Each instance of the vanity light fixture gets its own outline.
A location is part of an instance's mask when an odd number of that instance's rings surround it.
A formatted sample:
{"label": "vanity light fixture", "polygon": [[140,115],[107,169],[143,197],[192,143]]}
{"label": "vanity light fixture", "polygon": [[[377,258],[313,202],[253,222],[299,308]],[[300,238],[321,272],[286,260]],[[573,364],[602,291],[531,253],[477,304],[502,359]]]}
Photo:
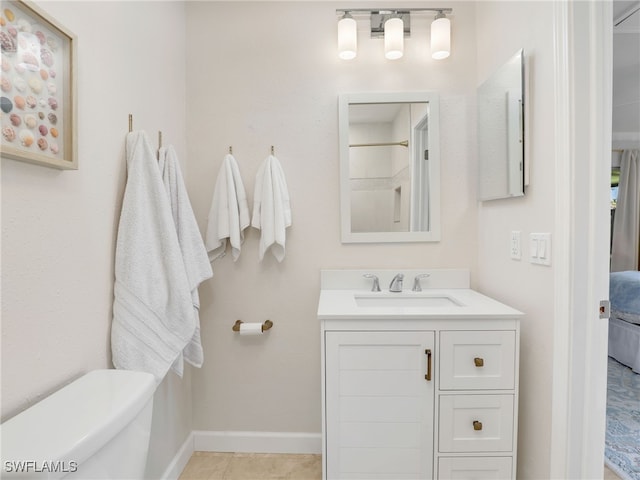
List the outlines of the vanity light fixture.
{"label": "vanity light fixture", "polygon": [[431,25],[431,43],[432,59],[446,59],[450,54],[450,19],[445,16],[452,13],[452,8],[410,8],[376,9],[352,8],[354,9],[337,9],[336,13],[341,15],[338,25],[338,53],[340,58],[347,60],[355,58],[357,54],[357,24],[354,16],[368,15],[370,19],[370,26],[371,38],[384,38],[385,57],[392,60],[402,58],[404,51],[404,38],[410,36],[410,12],[436,12],[435,17]]}
{"label": "vanity light fixture", "polygon": [[432,58],[437,59],[443,59],[450,56],[450,43],[451,39],[450,36],[450,21],[442,11],[439,11],[431,25],[431,46]]}
{"label": "vanity light fixture", "polygon": [[357,54],[357,26],[356,22],[350,14],[349,11],[345,11],[342,17],[338,23],[338,46],[339,56],[341,59],[348,60],[355,58]]}
{"label": "vanity light fixture", "polygon": [[395,60],[401,58],[404,52],[404,25],[402,19],[397,16],[393,16],[384,22],[384,35],[385,57],[390,60]]}

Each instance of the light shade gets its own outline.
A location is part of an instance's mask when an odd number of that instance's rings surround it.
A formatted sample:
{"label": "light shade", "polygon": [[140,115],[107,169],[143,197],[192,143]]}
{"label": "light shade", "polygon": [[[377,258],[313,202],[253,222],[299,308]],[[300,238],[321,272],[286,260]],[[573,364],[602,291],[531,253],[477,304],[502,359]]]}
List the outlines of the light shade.
{"label": "light shade", "polygon": [[402,19],[397,17],[395,17],[387,20],[384,24],[384,34],[385,56],[388,59],[392,60],[401,58],[403,55],[404,31],[404,25]]}
{"label": "light shade", "polygon": [[450,21],[444,14],[440,13],[435,18],[431,25],[431,46],[432,58],[437,59],[443,59],[449,57],[450,53]]}
{"label": "light shade", "polygon": [[339,57],[342,59],[349,60],[355,58],[357,53],[357,25],[355,20],[347,13],[345,14],[338,23],[338,47]]}

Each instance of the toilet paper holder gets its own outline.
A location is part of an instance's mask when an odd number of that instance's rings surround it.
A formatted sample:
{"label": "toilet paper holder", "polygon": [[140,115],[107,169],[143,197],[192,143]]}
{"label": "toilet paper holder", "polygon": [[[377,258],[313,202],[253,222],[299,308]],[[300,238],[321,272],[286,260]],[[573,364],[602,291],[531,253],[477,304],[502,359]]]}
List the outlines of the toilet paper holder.
{"label": "toilet paper holder", "polygon": [[[266,331],[272,328],[274,323],[270,320],[265,320],[261,326],[262,332]],[[235,333],[240,331],[240,325],[245,322],[241,320],[236,320],[235,324],[233,325],[232,329]]]}

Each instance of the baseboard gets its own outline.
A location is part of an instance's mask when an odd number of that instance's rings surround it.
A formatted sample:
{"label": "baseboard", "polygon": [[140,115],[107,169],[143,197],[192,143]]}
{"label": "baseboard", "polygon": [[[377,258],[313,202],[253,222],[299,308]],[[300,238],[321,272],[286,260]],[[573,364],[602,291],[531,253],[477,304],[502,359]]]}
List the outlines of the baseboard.
{"label": "baseboard", "polygon": [[164,480],[177,480],[186,466],[194,451],[194,432],[191,432],[164,472],[161,478]]}
{"label": "baseboard", "polygon": [[226,452],[253,453],[277,453],[300,454],[321,454],[321,433],[273,432],[231,431],[193,431],[193,451]]}

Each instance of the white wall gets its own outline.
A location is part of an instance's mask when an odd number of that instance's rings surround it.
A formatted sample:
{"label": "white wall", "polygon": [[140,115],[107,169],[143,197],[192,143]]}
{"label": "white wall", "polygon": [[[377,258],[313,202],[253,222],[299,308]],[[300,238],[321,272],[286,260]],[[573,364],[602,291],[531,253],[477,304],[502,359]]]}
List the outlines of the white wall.
{"label": "white wall", "polygon": [[[182,158],[185,154],[184,5],[179,2],[39,2],[42,8],[78,36],[78,137],[79,171],[60,171],[2,158],[2,416],[5,420],[88,371],[97,368],[110,368],[110,332],[115,238],[126,174],[124,148],[129,113],[134,114],[134,128],[147,130],[155,143],[157,130],[163,130],[165,143],[173,143]],[[161,385],[156,395],[151,452],[151,477],[156,479],[191,429],[190,380],[170,378]]]}
{"label": "white wall", "polygon": [[[531,175],[530,184],[522,198],[481,202],[478,214],[478,289],[526,313],[521,330],[519,430],[518,447],[518,478],[549,478],[551,429],[551,386],[553,369],[554,293],[553,265],[549,268],[528,263],[528,235],[533,232],[550,232],[553,240],[555,198],[554,169],[554,105],[552,25],[553,2],[484,2],[477,10],[478,53],[477,64],[479,83],[511,57],[521,47],[529,59],[529,127],[528,159]],[[509,237],[512,230],[522,231],[522,261],[511,260],[509,254]]]}
{"label": "white wall", "polygon": [[[337,58],[335,2],[192,2],[187,5],[187,85],[189,189],[196,214],[203,229],[215,181],[224,154],[231,144],[251,202],[256,171],[273,144],[285,171],[291,195],[293,226],[288,230],[286,258],[280,265],[270,257],[258,264],[258,232],[250,228],[239,260],[233,264],[230,255],[214,263],[214,278],[201,288],[201,316],[206,365],[193,378],[194,428],[201,430],[232,431],[321,432],[320,389],[320,337],[316,316],[320,268],[364,268],[475,267],[476,214],[473,146],[475,73],[474,4],[455,2],[453,55],[446,61],[431,60],[428,49],[428,28],[433,16],[412,18],[412,38],[406,42],[406,57],[395,62],[384,60],[382,40],[371,41],[361,32],[358,58],[348,63]],[[375,91],[416,91],[435,90],[441,93],[442,241],[434,244],[341,245],[340,240],[337,109],[339,93]],[[239,337],[230,330],[236,319],[260,323],[269,317],[275,325],[264,337]]]}

